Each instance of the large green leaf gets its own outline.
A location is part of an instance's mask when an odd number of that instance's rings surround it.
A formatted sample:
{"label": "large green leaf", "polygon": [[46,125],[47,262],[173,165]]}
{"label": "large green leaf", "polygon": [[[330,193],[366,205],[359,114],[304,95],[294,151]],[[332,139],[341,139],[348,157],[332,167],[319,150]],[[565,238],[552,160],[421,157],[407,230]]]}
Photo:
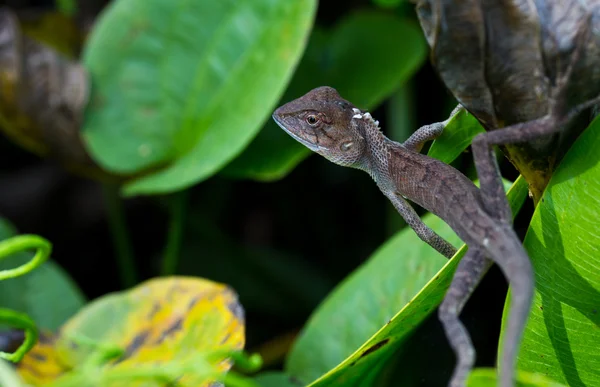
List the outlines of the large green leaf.
{"label": "large green leaf", "polygon": [[256,376],[254,379],[261,387],[301,387],[304,385],[293,378],[282,372],[265,372]]}
{"label": "large green leaf", "polygon": [[536,279],[536,294],[521,348],[518,365],[519,369],[543,374],[559,382],[575,387],[600,385],[600,235],[598,226],[600,215],[600,168],[598,153],[600,146],[600,119],[596,119],[574,144],[555,172],[533,216],[524,244],[535,267]]}
{"label": "large green leaf", "polygon": [[[330,31],[317,28],[313,30],[307,50],[282,100],[285,102],[298,97],[315,87],[326,85],[335,87],[341,95],[361,108],[373,109],[416,72],[426,59],[427,47],[419,27],[409,19],[390,14],[374,12],[351,13]],[[265,181],[275,180],[284,176],[311,152],[300,145],[269,120],[259,135],[243,153],[223,170],[224,175],[241,178],[250,178]]]}
{"label": "large green leaf", "polygon": [[[452,259],[448,261],[419,239],[412,229],[407,228],[401,231],[383,246],[363,265],[334,290],[310,319],[289,355],[286,365],[286,372],[313,386],[356,386],[375,377],[383,368],[387,360],[401,345],[403,341],[441,302],[450,283],[455,269],[466,248],[462,247]],[[507,194],[514,214],[518,212],[527,195],[527,183],[520,177]],[[425,222],[443,237],[455,244],[459,241],[448,226],[438,218],[430,214],[424,217]]]}
{"label": "large green leaf", "polygon": [[[518,372],[516,380],[516,387],[567,387],[561,384],[547,378],[542,375],[523,372]],[[489,387],[497,385],[497,369],[488,369],[480,368],[474,370],[469,376],[467,384],[468,387]]]}
{"label": "large green leaf", "polygon": [[[86,302],[85,298],[77,286],[65,271],[52,261],[47,261],[30,273],[24,276],[0,282],[0,307],[6,308],[25,313],[31,317],[41,329],[55,330],[70,317],[74,315]],[[30,260],[29,254],[23,253],[7,259],[0,264],[0,269],[4,269],[16,267]]]}
{"label": "large green leaf", "polygon": [[210,176],[242,150],[255,135],[281,95],[302,52],[316,7],[316,0],[217,0],[116,0],[97,22],[85,51],[84,60],[93,80],[91,100],[86,112],[83,135],[93,157],[102,166],[112,172],[130,174],[161,166],[166,167],[130,183],[124,188],[127,194],[168,192],[186,187]]}
{"label": "large green leaf", "polygon": [[[419,239],[412,229],[406,228],[398,233],[376,251],[368,261],[340,284],[325,300],[309,320],[289,354],[285,368],[288,373],[307,383],[313,381],[339,365],[344,366],[345,360],[366,342],[372,342],[368,339],[383,326],[419,292],[448,260]],[[456,245],[460,245],[460,240],[442,220],[430,214],[422,219],[442,236]],[[356,377],[368,372],[367,368],[360,367],[357,373],[351,373]],[[388,345],[397,347],[398,341]],[[404,325],[407,330],[411,330],[412,326]],[[355,367],[346,367],[348,371],[352,371]]]}
{"label": "large green leaf", "polygon": [[[41,329],[55,330],[70,317],[74,315],[85,303],[85,298],[77,286],[66,272],[52,261],[47,261],[27,275],[0,281],[0,307],[6,308],[25,313],[31,317]],[[0,270],[18,267],[31,259],[31,253],[19,253],[7,258],[0,263]],[[0,217],[0,240],[7,239],[16,233],[15,228],[8,222]]]}

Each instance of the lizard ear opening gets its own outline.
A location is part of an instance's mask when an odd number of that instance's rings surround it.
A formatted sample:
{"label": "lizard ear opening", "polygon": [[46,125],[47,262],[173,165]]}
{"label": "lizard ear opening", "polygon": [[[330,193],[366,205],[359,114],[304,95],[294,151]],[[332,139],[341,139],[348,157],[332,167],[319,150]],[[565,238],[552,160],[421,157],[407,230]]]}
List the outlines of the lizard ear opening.
{"label": "lizard ear opening", "polygon": [[340,149],[343,151],[347,151],[351,149],[354,145],[354,143],[353,141],[349,141],[341,144]]}

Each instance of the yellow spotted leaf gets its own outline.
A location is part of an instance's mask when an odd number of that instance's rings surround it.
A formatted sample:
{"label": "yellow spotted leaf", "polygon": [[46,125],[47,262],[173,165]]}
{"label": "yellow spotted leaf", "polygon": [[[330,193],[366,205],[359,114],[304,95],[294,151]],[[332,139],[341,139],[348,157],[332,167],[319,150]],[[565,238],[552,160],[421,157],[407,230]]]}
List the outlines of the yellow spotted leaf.
{"label": "yellow spotted leaf", "polygon": [[[212,353],[241,350],[245,342],[243,310],[235,293],[225,285],[198,278],[186,277],[166,277],[147,281],[128,291],[107,295],[91,303],[65,324],[47,349],[41,341],[19,365],[19,373],[25,381],[35,386],[43,386],[56,379],[62,369],[63,377],[58,381],[76,377],[82,385],[88,382],[104,386],[159,386],[176,379],[179,386],[212,386],[207,376],[227,371],[232,364],[222,357],[205,356]],[[110,354],[110,349],[119,349],[111,356],[97,355],[103,351]],[[212,366],[202,368],[203,361],[208,360]]]}
{"label": "yellow spotted leaf", "polygon": [[55,348],[56,336],[47,332],[40,333],[40,335],[36,344],[17,365],[18,372],[23,380],[35,386],[40,386],[61,376],[65,371],[66,367],[60,363]]}

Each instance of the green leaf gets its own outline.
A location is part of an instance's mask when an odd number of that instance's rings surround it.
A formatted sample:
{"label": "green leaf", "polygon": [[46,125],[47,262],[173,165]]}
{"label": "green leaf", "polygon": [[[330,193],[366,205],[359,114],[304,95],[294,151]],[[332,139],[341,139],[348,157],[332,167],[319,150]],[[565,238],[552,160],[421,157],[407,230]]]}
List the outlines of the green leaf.
{"label": "green leaf", "polygon": [[[70,317],[74,315],[86,302],[84,295],[65,271],[52,261],[48,261],[27,275],[0,282],[0,307],[6,308],[25,313],[31,317],[41,329],[56,330]],[[20,254],[6,260],[0,264],[0,269],[12,268],[24,263],[32,258],[27,254]]]}
{"label": "green leaf", "polygon": [[458,113],[453,116],[445,127],[440,137],[433,142],[427,155],[449,164],[457,158],[471,143],[473,138],[478,134],[484,132],[483,128],[476,118],[464,109],[461,109]]}
{"label": "green leaf", "polygon": [[14,365],[10,364],[4,360],[0,360],[0,386],[5,387],[25,387],[25,384],[14,369]]}
{"label": "green leaf", "polygon": [[[55,330],[69,318],[75,314],[85,303],[85,298],[80,290],[67,273],[55,263],[51,261],[47,261],[28,274],[0,282],[0,307],[14,310],[29,315],[41,329]],[[0,270],[17,267],[29,261],[33,253],[19,253],[7,258],[0,263]],[[16,229],[7,221],[0,217],[0,240],[8,239],[16,233]]]}
{"label": "green leaf", "polygon": [[92,155],[99,164],[112,172],[130,174],[167,164],[166,168],[130,182],[124,189],[127,194],[171,192],[194,184],[210,176],[241,151],[256,134],[279,98],[301,54],[316,8],[316,0],[189,1],[185,0],[120,0],[114,2],[98,21],[85,51],[84,59],[93,81],[91,101],[86,112],[83,134]]}
{"label": "green leaf", "polygon": [[8,221],[3,218],[0,217],[0,241],[6,239],[7,239],[12,236],[16,235],[17,231],[15,227]]}
{"label": "green leaf", "polygon": [[[409,334],[441,303],[457,265],[466,250],[466,245],[449,261],[419,239],[412,229],[407,228],[401,231],[377,251],[366,263],[347,278],[332,292],[310,319],[293,348],[286,363],[286,372],[305,382],[312,382],[309,386],[358,386],[366,379],[371,379],[382,370],[386,362],[398,349]],[[513,213],[517,214],[527,195],[527,183],[520,177],[508,193],[509,200]],[[448,226],[433,214],[428,214],[422,220],[443,237],[454,243],[460,241]]]}
{"label": "green leaf", "polygon": [[[419,239],[412,229],[406,228],[398,233],[377,250],[369,260],[341,283],[325,300],[311,317],[293,347],[286,362],[285,371],[307,383],[313,381],[339,365],[351,372],[356,366],[348,368],[348,357],[366,342],[371,343],[370,338],[420,291],[448,260]],[[445,238],[459,247],[461,241],[442,220],[428,213],[422,220]],[[366,368],[360,367],[360,371],[351,374],[357,376],[368,373]],[[396,347],[398,342],[385,344]],[[404,325],[405,329],[410,330],[409,325]],[[317,383],[314,385],[329,385]]]}
{"label": "green leaf", "polygon": [[264,372],[254,377],[254,381],[255,381],[262,387],[303,387],[303,384],[286,374],[282,372]]}
{"label": "green leaf", "polygon": [[[539,374],[535,374],[524,372],[518,372],[516,382],[516,387],[568,387],[564,385],[551,380]],[[489,368],[479,368],[474,370],[469,376],[467,384],[468,387],[488,387],[497,385],[497,370]]]}
{"label": "green leaf", "polygon": [[528,323],[521,346],[518,364],[519,369],[543,374],[558,382],[573,386],[585,386],[600,385],[600,236],[598,225],[600,214],[600,165],[597,160],[600,147],[600,119],[596,119],[572,146],[553,175],[533,216],[524,244],[534,265],[536,278],[536,292]]}
{"label": "green leaf", "polygon": [[[392,14],[375,12],[362,12],[351,14],[340,21],[330,32],[317,28],[313,30],[307,50],[282,100],[284,102],[294,99],[316,87],[326,85],[336,88],[342,96],[360,108],[373,109],[398,88],[418,70],[425,61],[427,53],[427,46],[418,25],[408,18],[402,18]],[[310,151],[293,140],[270,120],[259,135],[243,153],[222,171],[227,176],[239,178],[249,178],[264,181],[271,181],[281,178],[291,171],[295,166],[309,155]]]}

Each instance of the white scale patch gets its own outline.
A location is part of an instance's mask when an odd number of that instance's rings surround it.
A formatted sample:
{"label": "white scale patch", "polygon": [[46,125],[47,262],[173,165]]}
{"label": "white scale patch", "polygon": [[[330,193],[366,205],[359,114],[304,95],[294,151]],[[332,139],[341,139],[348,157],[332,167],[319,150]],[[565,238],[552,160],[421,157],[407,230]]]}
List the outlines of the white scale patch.
{"label": "white scale patch", "polygon": [[354,108],[353,111],[355,114],[352,119],[360,119],[364,120],[366,124],[372,128],[371,130],[367,130],[367,136],[370,137],[367,141],[372,155],[377,161],[376,171],[372,171],[370,172],[373,178],[377,181],[381,173],[385,175],[384,181],[389,180],[387,169],[388,160],[389,156],[385,138],[379,127],[379,121],[373,119],[373,118],[369,112],[363,113],[358,109]]}

